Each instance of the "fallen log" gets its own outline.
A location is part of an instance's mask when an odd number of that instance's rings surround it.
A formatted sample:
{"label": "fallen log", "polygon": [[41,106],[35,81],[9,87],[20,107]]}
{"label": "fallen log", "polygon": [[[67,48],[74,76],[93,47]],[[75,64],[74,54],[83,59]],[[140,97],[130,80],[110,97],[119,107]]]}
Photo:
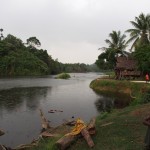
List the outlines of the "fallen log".
{"label": "fallen log", "polygon": [[23,150],[30,149],[34,147],[38,146],[38,144],[22,144],[18,146],[14,149],[17,150]]}
{"label": "fallen log", "polygon": [[113,124],[113,122],[109,122],[109,123],[102,124],[101,127],[103,127]]}
{"label": "fallen log", "polygon": [[64,125],[73,126],[77,123],[76,122],[75,120],[64,120],[66,119],[62,120],[65,122],[63,123]]}
{"label": "fallen log", "polygon": [[68,136],[64,136],[61,138],[56,142],[56,146],[57,146],[59,150],[65,150],[67,148],[77,140],[78,136],[76,135],[66,135]]}
{"label": "fallen log", "polygon": [[64,136],[56,142],[56,146],[59,148],[57,149],[64,150],[77,140],[80,136],[81,138],[81,134],[83,134],[84,137],[85,135],[85,139],[90,142],[89,143],[88,145],[91,147],[95,146],[93,145],[95,144],[91,142],[89,137],[90,135],[88,134],[92,134],[92,135],[96,133],[95,129],[95,125],[96,119],[94,118],[92,118],[86,129],[81,131],[83,133],[76,135],[68,135]]}
{"label": "fallen log", "polygon": [[90,148],[94,147],[94,144],[93,140],[92,140],[90,135],[87,129],[85,128],[81,130],[81,133],[84,138],[85,139],[87,143]]}
{"label": "fallen log", "polygon": [[21,144],[14,149],[12,150],[23,150],[32,149],[33,147],[37,147],[39,143],[39,139],[37,139],[33,140],[30,144]]}
{"label": "fallen log", "polygon": [[42,137],[59,137],[61,135],[57,134],[53,134],[48,132],[49,131],[45,131],[40,134]]}
{"label": "fallen log", "polygon": [[6,133],[4,131],[0,129],[0,136],[4,135]]}
{"label": "fallen log", "polygon": [[89,125],[88,123],[87,129],[90,135],[92,135],[96,134],[96,127],[95,129],[96,118],[95,117],[91,119]]}
{"label": "fallen log", "polygon": [[39,109],[41,118],[42,128],[46,130],[46,129],[50,128],[50,126],[47,120],[44,116],[44,115],[41,109]]}
{"label": "fallen log", "polygon": [[8,150],[2,145],[0,145],[0,150]]}

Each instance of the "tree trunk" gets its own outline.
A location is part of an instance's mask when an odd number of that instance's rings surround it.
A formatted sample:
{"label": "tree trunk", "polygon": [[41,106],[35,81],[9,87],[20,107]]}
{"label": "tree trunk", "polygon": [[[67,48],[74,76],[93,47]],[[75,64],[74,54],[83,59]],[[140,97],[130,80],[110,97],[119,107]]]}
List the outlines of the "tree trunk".
{"label": "tree trunk", "polygon": [[93,140],[92,140],[90,135],[87,129],[85,128],[81,130],[81,133],[84,138],[85,139],[87,143],[90,148],[94,147],[94,144]]}
{"label": "tree trunk", "polygon": [[0,136],[4,135],[6,133],[4,131],[0,130]]}
{"label": "tree trunk", "polygon": [[40,111],[41,121],[42,124],[42,128],[46,130],[46,129],[50,128],[49,124],[46,118],[45,118],[43,113],[41,109],[38,111]]}
{"label": "tree trunk", "polygon": [[69,136],[64,136],[56,142],[56,144],[59,149],[60,150],[64,150],[68,147],[74,142],[77,140],[78,136],[76,135],[67,135]]}
{"label": "tree trunk", "polygon": [[96,118],[95,117],[91,119],[89,125],[88,123],[87,129],[90,135],[92,135],[96,134],[96,127],[95,129]]}
{"label": "tree trunk", "polygon": [[[61,150],[64,150],[68,147],[78,139],[82,133],[78,135],[72,135],[64,136],[56,142],[57,147]],[[86,129],[86,130],[87,132],[86,132],[84,131],[83,130],[83,135],[84,135],[87,137],[87,139],[90,139],[88,137],[90,136],[88,136],[89,134],[93,134],[92,135],[96,133],[95,129],[95,125],[96,119],[94,118],[92,118]],[[93,144],[95,143],[89,142],[90,147],[91,147],[95,146]],[[88,131],[88,134],[87,136],[86,135],[87,133]]]}

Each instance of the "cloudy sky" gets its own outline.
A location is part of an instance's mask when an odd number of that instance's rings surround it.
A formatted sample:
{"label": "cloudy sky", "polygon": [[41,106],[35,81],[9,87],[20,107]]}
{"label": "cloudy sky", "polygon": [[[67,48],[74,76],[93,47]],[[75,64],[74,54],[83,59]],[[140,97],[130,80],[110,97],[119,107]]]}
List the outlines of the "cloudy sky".
{"label": "cloudy sky", "polygon": [[40,40],[42,49],[46,49],[53,59],[58,58],[58,61],[65,63],[83,63],[90,64],[94,63],[100,53],[98,49],[100,47],[106,46],[104,40],[108,38],[108,34],[114,30],[116,31],[120,30],[123,34],[125,30],[133,27],[130,23],[131,20],[134,21],[135,16],[139,16],[142,12],[146,14],[150,13],[150,0],[0,0],[0,28],[4,29],[3,33],[5,37],[9,33],[22,39],[24,43],[28,37],[36,36]]}

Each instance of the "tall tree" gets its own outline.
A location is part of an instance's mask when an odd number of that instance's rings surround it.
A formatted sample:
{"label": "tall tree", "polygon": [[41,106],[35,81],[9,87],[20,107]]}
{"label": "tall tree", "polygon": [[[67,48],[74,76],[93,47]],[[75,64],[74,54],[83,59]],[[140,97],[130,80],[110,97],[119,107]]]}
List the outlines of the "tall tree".
{"label": "tall tree", "polygon": [[115,56],[115,52],[109,48],[107,48],[105,52],[101,53],[98,57],[98,61],[97,59],[95,63],[100,69],[105,70],[114,69],[114,68],[116,61]]}
{"label": "tall tree", "polygon": [[28,45],[34,48],[37,46],[41,46],[41,44],[39,40],[35,37],[29,37],[31,38],[27,39],[27,45]]}
{"label": "tall tree", "polygon": [[125,40],[126,36],[125,34],[122,35],[120,31],[116,32],[117,31],[111,31],[113,32],[109,34],[110,39],[106,39],[105,41],[108,45],[108,47],[105,47],[99,48],[106,51],[108,51],[109,48],[109,53],[111,54],[112,52],[116,54],[114,55],[118,56],[118,54],[120,54],[124,55],[125,53],[125,49],[127,46],[127,44]]}
{"label": "tall tree", "polygon": [[137,17],[135,17],[135,21],[130,21],[130,23],[135,27],[132,29],[128,29],[126,32],[130,33],[130,39],[126,42],[128,43],[134,41],[131,47],[131,51],[133,48],[134,47],[140,44],[145,44],[149,43],[150,37],[150,16],[149,14],[145,15],[142,13]]}

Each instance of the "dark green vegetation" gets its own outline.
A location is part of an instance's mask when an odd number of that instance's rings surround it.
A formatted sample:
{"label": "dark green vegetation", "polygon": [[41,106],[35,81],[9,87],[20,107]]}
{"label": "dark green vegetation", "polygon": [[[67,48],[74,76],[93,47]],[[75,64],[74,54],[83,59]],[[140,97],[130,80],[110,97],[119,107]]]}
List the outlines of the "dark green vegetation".
{"label": "dark green vegetation", "polygon": [[47,50],[40,49],[38,48],[41,44],[39,40],[35,37],[31,37],[26,41],[28,42],[24,43],[18,38],[14,36],[9,34],[6,38],[0,39],[0,76],[9,76],[30,75],[38,75],[55,74],[63,72],[83,72],[98,71],[98,68],[94,65],[78,64],[80,63],[72,64],[64,64],[52,59],[52,58],[47,52]]}
{"label": "dark green vegetation", "polygon": [[70,75],[66,73],[63,73],[59,74],[54,78],[59,79],[69,79],[70,77]]}
{"label": "dark green vegetation", "polygon": [[[130,22],[134,28],[130,29],[129,29],[125,32],[130,33],[130,37],[127,41],[125,38],[126,38],[126,35],[121,33],[120,31],[116,32],[117,31],[111,31],[113,32],[109,34],[109,38],[111,39],[106,39],[105,41],[108,46],[109,47],[103,47],[99,49],[104,51],[98,56],[98,58],[95,63],[97,64],[99,68],[103,70],[107,70],[114,69],[116,62],[116,57],[120,56],[124,56],[133,57],[138,63],[138,69],[144,74],[150,71],[149,67],[150,65],[150,40],[150,16],[149,14],[145,15],[142,13],[137,17],[135,17],[135,21],[130,21]],[[130,49],[131,50],[125,51],[125,49],[131,41],[132,42],[133,42]]]}
{"label": "dark green vegetation", "polygon": [[6,38],[1,41],[0,42],[0,75],[6,76],[17,75],[37,75],[46,74],[52,71],[53,70],[50,70],[49,62],[52,61],[51,57],[48,56],[47,51],[40,49],[42,50],[37,50],[35,47],[25,46],[21,40],[17,38],[12,35],[8,35]]}

